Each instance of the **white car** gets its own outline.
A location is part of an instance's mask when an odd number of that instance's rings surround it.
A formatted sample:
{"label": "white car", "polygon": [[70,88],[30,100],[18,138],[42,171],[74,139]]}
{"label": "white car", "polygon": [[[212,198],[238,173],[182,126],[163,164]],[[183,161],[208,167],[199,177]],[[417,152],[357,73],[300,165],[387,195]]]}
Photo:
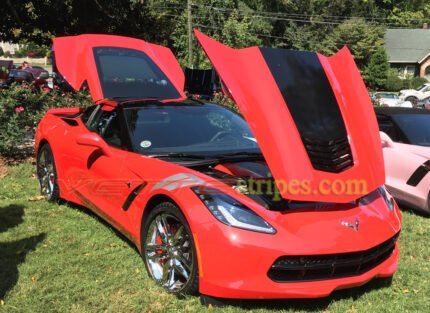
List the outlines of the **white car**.
{"label": "white car", "polygon": [[378,92],[373,95],[373,100],[381,106],[386,107],[413,107],[412,103],[409,101],[404,101],[400,99],[398,95],[391,93],[382,92]]}
{"label": "white car", "polygon": [[419,100],[421,100],[425,98],[430,97],[430,83],[426,83],[415,89],[409,89],[401,90],[400,93],[400,99],[406,101],[408,101],[414,104]]}

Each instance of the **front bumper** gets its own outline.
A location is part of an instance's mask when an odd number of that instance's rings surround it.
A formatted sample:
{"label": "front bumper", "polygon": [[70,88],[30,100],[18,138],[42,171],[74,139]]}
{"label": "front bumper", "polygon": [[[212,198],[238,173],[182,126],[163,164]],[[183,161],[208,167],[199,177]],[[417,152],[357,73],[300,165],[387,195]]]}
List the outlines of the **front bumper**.
{"label": "front bumper", "polygon": [[[254,299],[311,298],[326,297],[336,290],[363,285],[375,277],[390,277],[396,272],[399,256],[399,246],[397,241],[389,254],[384,256],[382,262],[376,262],[365,271],[358,270],[353,275],[332,277],[315,280],[287,282],[277,282],[269,277],[269,271],[279,258],[297,256],[310,256],[313,261],[313,256],[342,255],[346,254],[354,256],[353,261],[357,261],[356,253],[371,251],[399,233],[401,229],[401,216],[397,205],[390,211],[382,197],[373,195],[358,205],[354,204],[326,204],[284,212],[268,211],[257,212],[277,230],[277,234],[264,234],[228,226],[219,222],[213,218],[205,207],[188,210],[197,216],[189,219],[196,247],[199,270],[199,290],[201,294],[222,298]],[[209,217],[201,218],[202,213]],[[363,254],[365,259],[369,254]],[[346,259],[341,258],[342,263]]]}
{"label": "front bumper", "polygon": [[[221,273],[211,273],[211,270],[206,267],[203,271],[200,271],[200,293],[211,296],[223,298],[252,299],[276,299],[299,298],[317,298],[329,296],[333,291],[348,288],[360,286],[377,277],[388,277],[393,276],[397,268],[399,257],[399,246],[397,242],[392,254],[383,262],[364,273],[360,275],[341,278],[300,282],[276,282],[269,278],[267,274],[268,270],[267,257],[257,252],[248,254],[244,253],[241,257],[250,261],[238,261],[237,256],[228,253],[222,253],[230,264],[222,268]],[[234,277],[229,278],[232,273]]]}

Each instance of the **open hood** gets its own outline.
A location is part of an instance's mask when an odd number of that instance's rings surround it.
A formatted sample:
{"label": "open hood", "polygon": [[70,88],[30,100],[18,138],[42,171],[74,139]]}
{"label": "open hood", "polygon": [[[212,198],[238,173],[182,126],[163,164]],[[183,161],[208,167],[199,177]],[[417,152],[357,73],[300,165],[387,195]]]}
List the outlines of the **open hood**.
{"label": "open hood", "polygon": [[88,34],[75,36],[59,37],[53,39],[53,47],[56,67],[58,71],[69,84],[76,90],[80,90],[85,82],[88,86],[94,101],[106,98],[140,99],[147,98],[154,98],[173,99],[186,97],[183,92],[185,78],[181,68],[170,49],[137,39],[111,35],[96,35]]}
{"label": "open hood", "polygon": [[267,48],[252,47],[243,49],[232,49],[195,30],[195,35],[244,116],[255,136],[276,181],[280,194],[286,199],[301,201],[346,202],[355,200],[384,184],[385,174],[378,126],[373,108],[363,81],[349,50],[345,47],[332,57],[326,57],[316,53]]}

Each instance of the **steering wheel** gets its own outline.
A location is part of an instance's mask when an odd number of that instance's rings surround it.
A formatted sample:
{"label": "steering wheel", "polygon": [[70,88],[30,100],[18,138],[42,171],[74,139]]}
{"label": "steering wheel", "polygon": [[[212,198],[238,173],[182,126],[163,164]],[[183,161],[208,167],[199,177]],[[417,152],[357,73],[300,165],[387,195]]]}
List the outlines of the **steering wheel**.
{"label": "steering wheel", "polygon": [[233,131],[229,131],[224,130],[217,132],[209,141],[209,142],[213,142],[218,140],[223,137],[230,135],[230,136],[234,137],[235,135]]}

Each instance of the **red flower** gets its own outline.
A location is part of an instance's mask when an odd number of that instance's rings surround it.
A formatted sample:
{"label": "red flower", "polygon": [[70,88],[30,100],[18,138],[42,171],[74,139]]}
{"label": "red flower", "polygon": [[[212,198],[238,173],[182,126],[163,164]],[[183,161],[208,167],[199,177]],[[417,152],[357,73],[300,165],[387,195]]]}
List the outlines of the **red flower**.
{"label": "red flower", "polygon": [[24,107],[20,106],[18,107],[17,107],[13,110],[17,113],[21,113],[20,112],[24,111]]}

